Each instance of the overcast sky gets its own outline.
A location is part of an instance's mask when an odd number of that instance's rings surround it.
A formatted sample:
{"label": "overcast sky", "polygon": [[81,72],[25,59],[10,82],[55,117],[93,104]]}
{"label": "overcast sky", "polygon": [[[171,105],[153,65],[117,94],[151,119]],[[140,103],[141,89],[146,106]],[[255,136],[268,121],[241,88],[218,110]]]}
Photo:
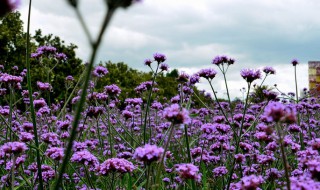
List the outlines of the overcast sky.
{"label": "overcast sky", "polygon": [[[124,10],[117,11],[105,36],[98,55],[97,62],[101,61],[124,62],[134,69],[148,71],[142,62],[147,58],[152,58],[153,53],[158,52],[167,55],[167,63],[171,69],[176,68],[187,73],[192,74],[203,68],[214,68],[218,70],[211,62],[216,55],[225,55],[236,59],[236,63],[229,69],[227,76],[232,97],[241,97],[240,88],[247,86],[240,74],[241,68],[262,68],[266,66],[273,66],[278,73],[266,79],[266,84],[271,85],[277,84],[279,88],[285,92],[294,92],[294,69],[290,61],[295,58],[299,60],[298,71],[298,88],[308,87],[308,60],[320,60],[320,0],[314,0],[176,0],[145,0]],[[88,42],[72,8],[68,5],[66,0],[33,0],[31,30],[41,29],[45,35],[51,33],[60,37],[68,43],[73,43],[79,46],[77,52],[78,56],[86,61],[91,53]],[[102,17],[105,11],[104,0],[80,0],[80,8],[90,28],[92,35],[96,34],[100,26]],[[225,97],[224,83],[220,72],[215,80],[214,86],[220,97]],[[24,21],[26,24],[27,12],[27,1],[23,0],[20,10]],[[207,82],[203,80],[199,85],[199,88],[209,90]]]}

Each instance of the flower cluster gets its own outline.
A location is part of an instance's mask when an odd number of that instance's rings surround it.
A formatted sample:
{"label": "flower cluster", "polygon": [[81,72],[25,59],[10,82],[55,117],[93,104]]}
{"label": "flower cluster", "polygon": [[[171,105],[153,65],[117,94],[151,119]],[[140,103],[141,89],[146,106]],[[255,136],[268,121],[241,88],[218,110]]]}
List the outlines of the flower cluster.
{"label": "flower cluster", "polygon": [[170,121],[174,124],[188,124],[190,121],[189,113],[185,108],[181,108],[178,104],[173,104],[169,107],[166,107],[163,111],[163,117],[169,121]]}
{"label": "flower cluster", "polygon": [[217,66],[221,65],[225,63],[229,65],[230,65],[234,64],[235,60],[231,58],[229,58],[226,56],[217,56],[212,60],[212,64],[217,65]]}
{"label": "flower cluster", "polygon": [[198,72],[198,76],[202,77],[208,80],[211,80],[216,76],[217,72],[213,69],[203,69]]}
{"label": "flower cluster", "polygon": [[199,172],[199,168],[196,166],[192,164],[188,163],[182,163],[184,164],[179,164],[175,165],[175,170],[181,178],[185,180],[190,179],[194,180],[198,182],[202,181],[201,180],[201,176],[202,176]]}
{"label": "flower cluster", "polygon": [[164,149],[155,145],[153,145],[147,144],[142,147],[137,147],[132,157],[138,161],[143,162],[147,164],[150,164],[155,161],[159,161],[161,158],[164,152]]}
{"label": "flower cluster", "polygon": [[110,158],[105,161],[96,168],[96,171],[101,175],[106,175],[110,173],[111,172],[127,173],[131,173],[135,168],[133,164],[125,159],[121,158]]}
{"label": "flower cluster", "polygon": [[254,80],[259,79],[261,78],[261,74],[260,70],[248,69],[242,69],[240,74],[248,83],[252,83]]}
{"label": "flower cluster", "polygon": [[108,71],[107,68],[106,68],[102,66],[97,66],[93,71],[93,76],[100,78],[106,75],[107,73],[108,75]]}
{"label": "flower cluster", "polygon": [[294,107],[286,106],[279,102],[275,102],[271,101],[273,102],[269,102],[264,111],[264,115],[266,118],[268,122],[278,122],[280,121],[285,122],[292,123],[296,121],[296,110]]}

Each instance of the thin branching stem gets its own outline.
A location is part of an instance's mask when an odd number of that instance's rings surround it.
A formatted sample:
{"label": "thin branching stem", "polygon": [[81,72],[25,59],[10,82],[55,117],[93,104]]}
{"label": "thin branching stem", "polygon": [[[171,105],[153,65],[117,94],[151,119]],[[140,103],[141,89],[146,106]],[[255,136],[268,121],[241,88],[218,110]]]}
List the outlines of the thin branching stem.
{"label": "thin branching stem", "polygon": [[39,147],[38,137],[36,121],[36,117],[33,102],[32,91],[31,82],[30,63],[30,26],[31,10],[32,0],[29,0],[28,19],[27,25],[26,48],[26,56],[27,76],[27,83],[30,102],[30,110],[32,119],[34,135],[34,140],[36,148],[37,167],[38,171],[39,186],[37,187],[41,190],[43,190],[43,181],[42,176],[41,163]]}
{"label": "thin branching stem", "polygon": [[115,8],[109,8],[106,14],[96,42],[92,45],[92,52],[91,56],[90,61],[87,67],[87,71],[85,76],[85,80],[83,85],[81,97],[76,110],[75,116],[70,135],[70,138],[66,149],[64,158],[61,166],[59,172],[59,176],[55,184],[54,190],[58,190],[60,186],[59,186],[62,181],[63,174],[65,171],[67,167],[72,150],[73,142],[76,137],[78,125],[80,121],[81,117],[81,113],[83,109],[85,103],[87,91],[91,74],[95,60],[97,52],[102,40],[103,35],[115,11]]}

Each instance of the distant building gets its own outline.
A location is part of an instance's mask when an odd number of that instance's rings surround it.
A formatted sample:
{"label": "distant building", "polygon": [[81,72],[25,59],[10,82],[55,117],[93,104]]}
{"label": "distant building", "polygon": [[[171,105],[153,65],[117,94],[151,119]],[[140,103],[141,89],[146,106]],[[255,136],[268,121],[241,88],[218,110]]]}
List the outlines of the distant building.
{"label": "distant building", "polygon": [[320,61],[310,61],[308,62],[309,68],[309,87],[310,93],[316,95],[320,95]]}

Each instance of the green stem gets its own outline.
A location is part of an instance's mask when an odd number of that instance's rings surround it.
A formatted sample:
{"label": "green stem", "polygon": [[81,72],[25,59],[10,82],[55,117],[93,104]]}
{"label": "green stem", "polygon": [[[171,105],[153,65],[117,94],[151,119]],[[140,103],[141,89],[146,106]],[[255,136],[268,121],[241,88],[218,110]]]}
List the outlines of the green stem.
{"label": "green stem", "polygon": [[30,26],[31,8],[32,0],[29,0],[28,18],[27,31],[27,37],[26,42],[27,40],[26,49],[26,56],[27,74],[27,78],[28,88],[30,103],[30,108],[33,126],[34,135],[34,139],[36,148],[36,153],[37,163],[38,173],[39,185],[38,189],[43,190],[43,181],[42,176],[41,163],[39,147],[38,136],[36,122],[35,110],[34,109],[32,93],[31,81],[30,66]]}
{"label": "green stem", "polygon": [[164,163],[164,159],[166,155],[166,152],[170,143],[171,138],[174,130],[174,124],[172,124],[172,127],[171,125],[170,130],[167,141],[164,148],[164,152],[160,162],[159,163],[157,169],[158,167],[156,174],[156,186],[157,184],[160,189],[160,173],[163,168],[164,164],[163,161]]}
{"label": "green stem", "polygon": [[[240,127],[239,135],[236,141],[236,147],[235,154],[238,154],[239,150],[239,144],[242,136],[242,132],[244,121],[244,120],[248,105],[249,94],[251,85],[251,83],[248,83],[248,89],[246,98],[245,105],[243,112],[243,114]],[[232,176],[234,172],[235,167],[235,163],[236,159],[234,157],[233,159],[233,163],[232,163],[230,172],[227,183],[228,183],[227,186],[227,190],[229,190],[232,178]]]}
{"label": "green stem", "polygon": [[[159,66],[159,64],[157,64],[157,67],[155,72],[153,76],[151,87],[149,90],[149,96],[148,94],[147,104],[145,116],[144,120],[143,131],[144,140],[144,144],[146,144],[146,134],[147,120],[149,112],[151,99],[152,92],[153,86],[154,85],[158,70]],[[150,136],[151,138],[151,133]]]}
{"label": "green stem", "polygon": [[213,92],[216,102],[217,102],[220,109],[222,113],[225,118],[227,123],[231,126],[232,126],[228,119],[227,115],[225,114],[224,110],[221,105],[216,95],[216,91],[215,93],[214,89],[212,85],[212,82],[209,80],[208,79],[211,88]]}
{"label": "green stem", "polygon": [[11,189],[13,190],[14,188],[15,174],[14,175],[15,170],[16,160],[17,159],[16,155],[14,155],[13,160],[13,164],[11,170]]}
{"label": "green stem", "polygon": [[[296,70],[296,66],[294,66],[295,81],[296,95],[296,104],[300,103],[299,102],[298,92],[297,77]],[[300,141],[301,150],[304,150],[305,148],[304,143],[303,130],[301,130],[300,135],[299,133]],[[300,116],[299,111],[297,111],[297,116],[298,124],[300,127]]]}
{"label": "green stem", "polygon": [[72,150],[73,142],[76,136],[78,125],[80,121],[81,117],[81,113],[83,109],[85,102],[86,98],[86,94],[89,83],[90,78],[93,67],[98,49],[102,40],[103,35],[115,11],[115,8],[109,8],[106,15],[105,16],[103,24],[100,30],[99,35],[96,42],[92,46],[92,52],[89,64],[87,68],[87,72],[85,76],[85,81],[83,85],[81,97],[76,111],[74,121],[73,123],[69,141],[65,152],[65,156],[59,171],[59,177],[55,184],[54,190],[59,190],[59,186],[62,181],[63,175],[67,167],[67,165],[70,159],[69,158],[71,155]]}
{"label": "green stem", "polygon": [[291,189],[290,184],[290,180],[289,176],[288,165],[286,155],[284,149],[282,133],[279,125],[281,124],[277,123],[276,126],[279,138],[280,147],[282,158],[283,163],[285,172],[286,182],[287,189],[289,190]]}

